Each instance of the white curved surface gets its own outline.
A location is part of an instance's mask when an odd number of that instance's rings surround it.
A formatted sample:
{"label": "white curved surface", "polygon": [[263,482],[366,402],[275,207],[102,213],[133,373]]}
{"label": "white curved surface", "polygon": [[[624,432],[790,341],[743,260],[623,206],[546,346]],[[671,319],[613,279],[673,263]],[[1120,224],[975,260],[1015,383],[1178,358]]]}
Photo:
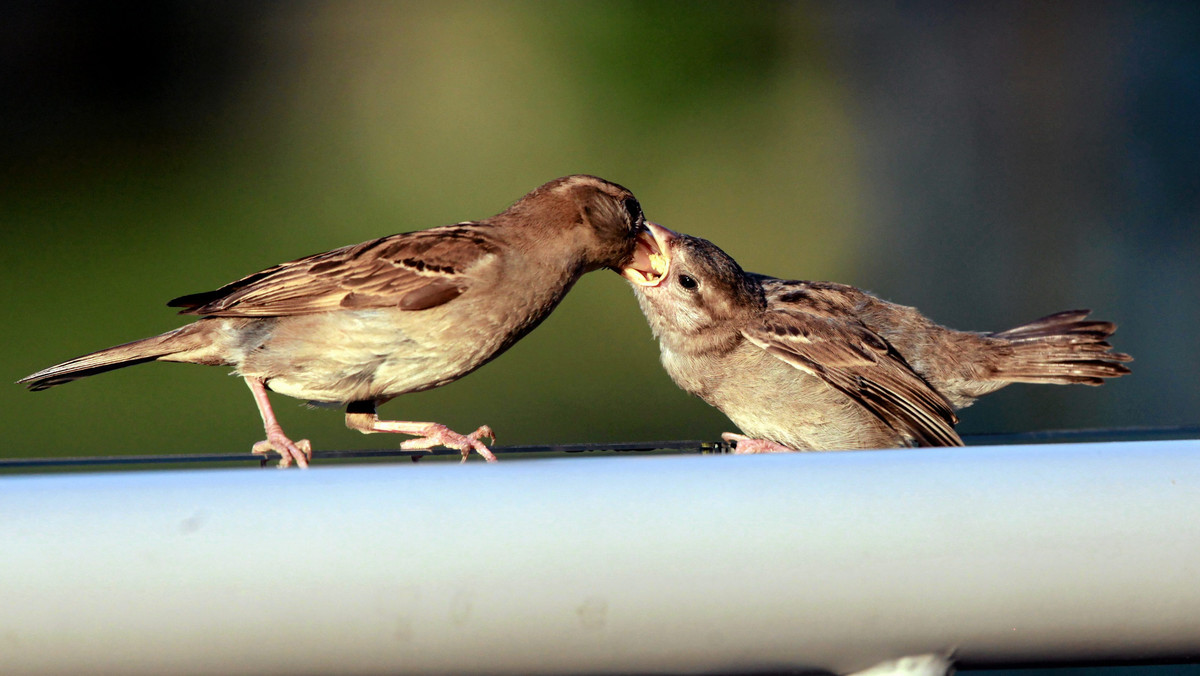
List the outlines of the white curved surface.
{"label": "white curved surface", "polygon": [[1200,657],[1200,441],[1172,441],[752,456],[591,457],[484,464],[333,467],[284,472],[247,469],[0,477],[0,672],[11,673],[489,673],[678,672],[813,668],[847,674],[902,655],[949,651],[970,665]]}

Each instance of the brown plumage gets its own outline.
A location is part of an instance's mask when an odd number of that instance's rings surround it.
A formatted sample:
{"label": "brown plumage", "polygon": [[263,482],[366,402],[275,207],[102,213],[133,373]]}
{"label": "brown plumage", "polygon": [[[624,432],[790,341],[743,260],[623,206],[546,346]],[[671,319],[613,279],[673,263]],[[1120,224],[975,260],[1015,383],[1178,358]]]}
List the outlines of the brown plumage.
{"label": "brown plumage", "polygon": [[493,218],[384,237],[274,266],[211,291],[176,298],[168,304],[202,318],[179,329],[70,360],[21,379],[32,390],[40,390],[98,373],[154,360],[232,366],[252,389],[266,428],[267,440],[255,445],[255,452],[279,451],[285,467],[292,460],[307,465],[308,441],[293,442],[282,433],[267,399],[267,390],[318,403],[347,406],[346,425],[363,432],[395,432],[419,436],[403,443],[405,448],[426,448],[440,444],[495,459],[480,439],[493,433],[485,426],[465,436],[434,423],[378,420],[375,407],[401,394],[438,387],[466,375],[503,352],[540,323],[552,311],[582,274],[604,267],[617,268],[630,258],[638,231],[644,230],[641,208],[628,189],[595,177],[575,174],[542,185]]}
{"label": "brown plumage", "polygon": [[1087,310],[1058,313],[1007,331],[989,334],[962,332],[938,326],[914,309],[886,302],[851,286],[826,282],[790,281],[744,272],[733,259],[709,242],[650,224],[639,240],[635,255],[621,273],[629,279],[661,348],[663,365],[677,384],[725,412],[748,436],[726,435],[738,443],[738,452],[963,445],[953,428],[957,421],[954,411],[1012,382],[1099,385],[1107,378],[1128,374],[1129,355],[1111,352],[1105,339],[1117,329],[1111,322],[1086,321]]}

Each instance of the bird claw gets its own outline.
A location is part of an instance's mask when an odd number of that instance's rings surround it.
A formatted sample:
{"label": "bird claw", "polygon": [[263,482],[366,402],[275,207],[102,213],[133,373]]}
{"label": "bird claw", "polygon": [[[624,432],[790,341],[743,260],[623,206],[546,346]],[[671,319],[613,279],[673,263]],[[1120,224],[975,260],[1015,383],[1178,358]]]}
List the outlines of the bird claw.
{"label": "bird claw", "polygon": [[427,449],[438,445],[459,450],[462,455],[462,462],[466,462],[469,454],[473,450],[483,457],[487,462],[497,462],[495,455],[480,439],[487,436],[494,445],[496,440],[495,434],[489,426],[483,425],[468,435],[462,435],[449,429],[444,425],[434,423],[420,433],[424,436],[404,441],[400,444],[402,449]]}
{"label": "bird claw", "polygon": [[486,437],[490,439],[490,445],[496,445],[496,435],[490,426],[486,425],[482,425],[469,435],[466,435],[470,438],[477,440]]}
{"label": "bird claw", "polygon": [[722,440],[737,443],[732,454],[751,454],[795,452],[795,449],[764,439],[754,439],[741,434],[729,433],[722,433]]}
{"label": "bird claw", "polygon": [[307,468],[312,455],[312,447],[309,440],[304,439],[294,442],[281,434],[269,434],[267,439],[254,444],[251,453],[265,455],[272,451],[279,453],[280,461],[277,467],[281,469],[287,468],[293,460],[302,468]]}

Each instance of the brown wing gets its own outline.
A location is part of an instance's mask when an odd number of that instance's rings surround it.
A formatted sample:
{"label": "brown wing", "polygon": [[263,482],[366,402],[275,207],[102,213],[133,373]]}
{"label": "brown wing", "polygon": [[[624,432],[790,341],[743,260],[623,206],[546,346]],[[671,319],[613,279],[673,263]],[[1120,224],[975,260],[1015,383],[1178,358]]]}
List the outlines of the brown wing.
{"label": "brown wing", "polygon": [[344,309],[395,307],[408,310],[420,310],[450,302],[469,287],[463,272],[501,250],[485,224],[465,223],[390,236],[284,263],[251,275],[213,291],[180,297],[168,302],[169,306],[186,308],[180,313],[210,316],[253,317],[297,315]]}
{"label": "brown wing", "polygon": [[833,282],[817,281],[783,280],[758,274],[770,307],[824,317],[845,316],[845,313],[855,313],[872,298],[869,294],[852,286]]}
{"label": "brown wing", "polygon": [[743,332],[747,339],[783,361],[805,372],[820,378],[848,396],[892,428],[910,435],[918,444],[925,446],[963,446],[953,427],[957,419],[948,401],[912,370],[900,354],[881,337],[856,321],[822,316],[791,310],[772,310],[765,314],[761,323]]}

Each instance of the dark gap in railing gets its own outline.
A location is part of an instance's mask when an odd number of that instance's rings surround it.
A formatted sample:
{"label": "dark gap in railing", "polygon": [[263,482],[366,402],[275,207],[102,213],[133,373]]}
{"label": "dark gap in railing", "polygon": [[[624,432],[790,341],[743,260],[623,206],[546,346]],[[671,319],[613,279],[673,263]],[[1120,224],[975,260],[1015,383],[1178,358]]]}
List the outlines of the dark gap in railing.
{"label": "dark gap in railing", "polygon": [[[968,446],[1052,443],[1139,441],[1200,438],[1200,426],[1174,426],[1170,427],[1137,427],[1100,429],[1048,430],[1011,433],[963,435]],[[280,457],[276,454],[263,456],[246,453],[119,455],[57,458],[53,457],[0,459],[0,471],[44,468],[144,466],[182,464],[202,464],[235,463],[261,465],[271,464]],[[657,451],[671,451],[679,453],[715,454],[728,453],[732,445],[723,441],[670,441],[591,444],[587,443],[509,446],[492,447],[493,452],[499,456],[602,453],[647,453]],[[312,460],[377,459],[408,457],[414,460],[428,456],[460,456],[459,451],[441,448],[428,450],[408,450],[396,448],[360,450],[315,450]]]}

